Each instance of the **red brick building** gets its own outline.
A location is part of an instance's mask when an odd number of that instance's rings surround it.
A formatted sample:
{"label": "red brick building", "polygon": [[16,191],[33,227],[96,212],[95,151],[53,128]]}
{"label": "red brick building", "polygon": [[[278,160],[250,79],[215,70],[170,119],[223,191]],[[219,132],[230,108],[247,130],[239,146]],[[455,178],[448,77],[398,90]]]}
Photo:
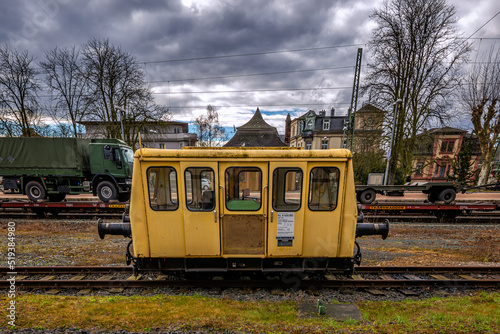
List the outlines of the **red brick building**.
{"label": "red brick building", "polygon": [[[477,142],[477,138],[467,133],[467,131],[449,127],[440,128],[427,130],[418,135],[414,156],[412,170],[412,182],[422,182],[447,181],[453,173],[452,169],[452,165],[463,146],[464,141],[473,141]],[[473,163],[473,170],[477,170],[479,163],[480,153],[477,149],[472,153],[471,160]]]}

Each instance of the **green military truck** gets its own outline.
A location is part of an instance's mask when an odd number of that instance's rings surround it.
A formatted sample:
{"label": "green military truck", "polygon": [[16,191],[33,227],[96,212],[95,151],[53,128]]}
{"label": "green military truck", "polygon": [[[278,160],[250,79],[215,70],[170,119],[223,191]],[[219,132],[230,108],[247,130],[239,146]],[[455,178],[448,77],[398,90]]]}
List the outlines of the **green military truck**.
{"label": "green military truck", "polygon": [[15,191],[27,195],[29,199],[36,202],[46,199],[50,201],[62,201],[67,194],[73,195],[92,191],[93,195],[97,195],[104,203],[112,200],[127,201],[130,197],[133,160],[133,150],[122,141],[115,139],[42,138],[0,138],[0,176],[2,180],[4,191]]}

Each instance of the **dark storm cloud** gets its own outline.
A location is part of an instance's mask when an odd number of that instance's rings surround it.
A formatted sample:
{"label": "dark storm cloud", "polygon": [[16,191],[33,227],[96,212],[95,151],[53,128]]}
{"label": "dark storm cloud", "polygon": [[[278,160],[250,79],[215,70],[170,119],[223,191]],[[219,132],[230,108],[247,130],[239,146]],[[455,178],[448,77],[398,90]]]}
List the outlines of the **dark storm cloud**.
{"label": "dark storm cloud", "polygon": [[[380,6],[382,1],[357,0],[353,1],[329,0],[280,1],[258,0],[221,0],[207,1],[195,0],[171,1],[69,0],[9,1],[3,0],[0,15],[0,44],[7,44],[19,49],[26,49],[39,60],[43,59],[44,52],[56,47],[79,46],[94,38],[109,39],[111,43],[134,55],[146,72],[147,78],[154,90],[157,102],[172,107],[175,119],[190,120],[202,113],[207,104],[221,106],[221,117],[227,125],[242,125],[246,120],[240,115],[249,115],[259,106],[271,120],[273,112],[277,119],[289,111],[295,116],[309,109],[319,110],[335,107],[338,113],[345,113],[349,106],[357,47],[364,47],[363,65],[369,60],[369,52],[363,45],[369,40],[374,25],[368,18],[374,7]],[[486,21],[498,7],[495,1],[475,2],[473,6],[465,2],[454,2],[460,17],[459,26],[467,36]],[[238,57],[231,57],[178,61],[170,60],[249,54],[298,49],[314,49],[308,51],[272,53]],[[490,35],[498,34],[498,20],[486,30]],[[240,91],[236,93],[207,94],[203,91]],[[276,91],[285,88],[307,89],[303,91]],[[261,75],[253,74],[298,71],[302,72]],[[319,50],[314,48],[351,45],[351,46]],[[200,92],[195,94],[172,94],[176,92]],[[301,71],[321,68],[323,71]],[[253,90],[275,90],[267,92],[257,92]],[[219,77],[214,79],[199,80],[208,77]]]}

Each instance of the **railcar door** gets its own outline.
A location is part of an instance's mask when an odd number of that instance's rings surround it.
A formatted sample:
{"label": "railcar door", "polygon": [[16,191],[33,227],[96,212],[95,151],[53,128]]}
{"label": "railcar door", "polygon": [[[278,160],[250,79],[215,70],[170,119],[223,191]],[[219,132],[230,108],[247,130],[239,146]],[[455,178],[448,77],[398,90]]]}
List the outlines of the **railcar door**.
{"label": "railcar door", "polygon": [[218,215],[218,187],[217,162],[181,162],[181,183],[184,190],[184,199],[180,202],[184,203],[183,213],[184,219],[184,232],[186,256],[215,256],[220,255],[221,250],[220,243],[220,221]]}
{"label": "railcar door", "polygon": [[220,162],[219,167],[219,180],[221,209],[222,247],[223,255],[229,257],[261,257],[265,255],[266,245],[268,201],[268,162]]}
{"label": "railcar door", "polygon": [[268,252],[269,256],[302,256],[302,249],[304,214],[307,199],[306,192],[304,185],[305,174],[307,171],[307,162],[270,162],[270,176],[271,178],[269,196],[270,196],[270,204],[268,210],[269,221],[268,230]]}

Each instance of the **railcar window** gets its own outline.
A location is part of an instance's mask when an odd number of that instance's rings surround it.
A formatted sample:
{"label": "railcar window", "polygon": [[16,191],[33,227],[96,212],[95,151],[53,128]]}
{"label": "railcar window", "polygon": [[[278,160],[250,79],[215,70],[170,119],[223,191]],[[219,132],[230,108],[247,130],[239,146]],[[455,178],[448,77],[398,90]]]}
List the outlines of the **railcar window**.
{"label": "railcar window", "polygon": [[176,210],[178,206],[177,175],[175,169],[171,167],[151,167],[147,169],[148,187],[150,206],[153,210],[166,211]]}
{"label": "railcar window", "polygon": [[297,168],[276,168],[273,173],[273,208],[277,211],[296,211],[300,209],[301,205],[301,194],[303,174],[301,169]]}
{"label": "railcar window", "polygon": [[225,173],[225,185],[226,207],[228,210],[235,211],[258,211],[261,207],[262,185],[262,173],[260,169],[255,167],[229,167]]}
{"label": "railcar window", "polygon": [[198,167],[185,169],[185,176],[186,198],[187,208],[191,211],[210,211],[215,209],[215,198],[213,184],[214,180],[214,171],[210,168]]}
{"label": "railcar window", "polygon": [[309,209],[315,211],[331,211],[335,209],[337,205],[338,189],[340,173],[339,169],[335,167],[318,167],[311,170],[309,188]]}

